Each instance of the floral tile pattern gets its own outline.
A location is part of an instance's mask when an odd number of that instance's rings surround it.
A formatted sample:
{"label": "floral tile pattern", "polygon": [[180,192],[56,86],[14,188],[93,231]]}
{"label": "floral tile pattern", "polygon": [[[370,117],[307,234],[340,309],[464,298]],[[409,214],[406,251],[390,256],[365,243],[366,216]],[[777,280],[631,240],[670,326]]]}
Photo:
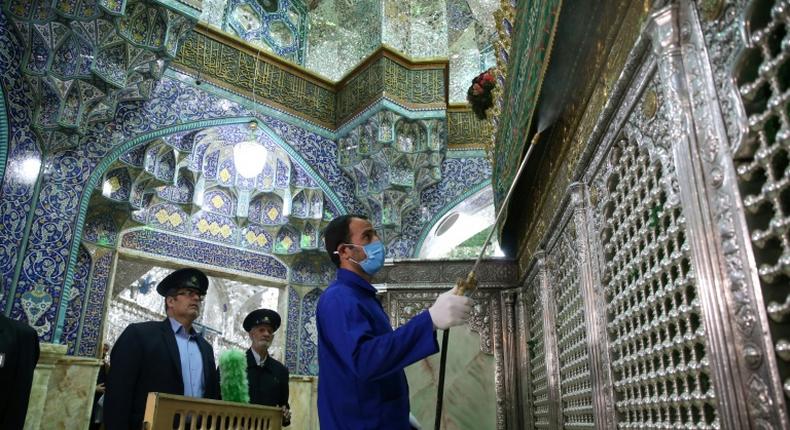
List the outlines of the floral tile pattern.
{"label": "floral tile pattern", "polygon": [[[0,190],[0,310],[35,327],[43,341],[67,343],[71,354],[92,355],[100,341],[114,246],[166,255],[175,259],[258,274],[280,283],[295,282],[306,290],[303,300],[290,286],[287,345],[296,345],[297,355],[286,355],[287,366],[297,372],[315,374],[314,308],[321,289],[334,275],[334,267],[323,257],[320,230],[326,221],[343,213],[367,211],[354,192],[359,184],[337,165],[338,142],[282,120],[254,113],[230,100],[218,97],[173,78],[164,77],[151,87],[149,99],[119,102],[112,119],[87,126],[77,145],[42,156],[32,128],[34,100],[29,81],[20,74],[21,46],[4,15],[0,12],[0,77],[8,126],[7,163]],[[448,158],[440,162],[441,181],[424,188],[418,197],[419,206],[403,214],[401,234],[389,249],[388,256],[409,257],[427,219],[492,174],[485,158]],[[247,137],[246,120],[255,116],[271,135],[261,143],[279,151],[276,159],[253,181],[234,179],[232,163],[211,145],[217,138],[234,139]],[[116,203],[127,202],[125,216],[89,204],[95,189]],[[251,192],[259,182],[267,195],[281,198],[251,199],[248,208],[229,189]],[[271,253],[296,255],[300,247],[312,262],[308,264],[296,259],[290,267]],[[357,24],[368,21],[381,12],[362,6],[351,11],[359,16]],[[144,224],[149,228],[128,231],[119,242],[120,227],[129,222]],[[217,184],[203,184],[191,175],[200,170],[217,179]],[[286,188],[296,199],[297,207],[287,208],[283,198]],[[236,222],[242,209],[260,224]],[[405,182],[409,177],[396,169],[392,181]],[[196,206],[194,196],[199,190],[202,194],[204,208]],[[288,224],[289,216],[299,220],[300,230]],[[201,131],[216,128],[218,134],[203,136]],[[321,191],[329,188],[335,195],[331,199]],[[225,168],[231,176],[227,181],[222,179]],[[38,179],[39,165],[47,169]],[[268,219],[271,229],[262,226]]]}

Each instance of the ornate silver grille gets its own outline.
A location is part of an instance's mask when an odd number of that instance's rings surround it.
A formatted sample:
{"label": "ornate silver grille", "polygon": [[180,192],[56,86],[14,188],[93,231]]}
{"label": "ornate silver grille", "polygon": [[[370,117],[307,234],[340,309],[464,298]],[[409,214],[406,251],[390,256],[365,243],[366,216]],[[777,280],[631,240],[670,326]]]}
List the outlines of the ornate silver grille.
{"label": "ornate silver grille", "polygon": [[747,8],[746,26],[751,47],[743,52],[735,71],[736,79],[748,119],[748,129],[736,161],[737,171],[756,262],[769,317],[776,353],[783,361],[778,363],[786,395],[790,396],[790,344],[788,332],[790,320],[790,236],[790,153],[790,65],[790,1],[767,1]]}
{"label": "ornate silver grille", "polygon": [[534,428],[539,429],[550,429],[549,398],[549,393],[545,351],[543,314],[541,296],[540,275],[533,277],[527,287],[526,298],[528,306],[529,324],[529,338],[528,343],[530,362],[530,369],[532,393],[531,399],[532,405],[532,415],[534,419]]}
{"label": "ornate silver grille", "polygon": [[685,236],[685,221],[677,200],[668,198],[663,184],[672,183],[659,162],[652,161],[648,153],[635,142],[624,138],[611,151],[604,195],[598,205],[602,217],[601,242],[604,252],[604,275],[602,280],[607,298],[608,327],[619,428],[660,429],[668,428],[705,429],[718,428],[714,391],[710,382],[700,304]]}
{"label": "ornate silver grille", "polygon": [[579,275],[578,248],[572,223],[567,223],[558,244],[549,255],[552,262],[551,281],[556,302],[556,322],[559,365],[562,422],[565,429],[585,429],[594,428],[591,379],[587,344],[586,327]]}

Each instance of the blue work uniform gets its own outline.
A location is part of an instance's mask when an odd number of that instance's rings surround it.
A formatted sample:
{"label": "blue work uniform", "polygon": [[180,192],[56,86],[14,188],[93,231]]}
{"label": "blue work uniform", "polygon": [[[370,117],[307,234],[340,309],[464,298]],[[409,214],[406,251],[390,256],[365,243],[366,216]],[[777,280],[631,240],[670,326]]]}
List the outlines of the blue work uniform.
{"label": "blue work uniform", "polygon": [[382,429],[409,430],[409,397],[407,380],[403,368],[439,351],[433,323],[427,310],[421,313],[394,331],[381,304],[375,296],[376,290],[370,283],[351,271],[338,269],[336,279],[320,297],[317,308],[318,350],[319,367],[318,410],[321,430],[346,429],[353,430]]}

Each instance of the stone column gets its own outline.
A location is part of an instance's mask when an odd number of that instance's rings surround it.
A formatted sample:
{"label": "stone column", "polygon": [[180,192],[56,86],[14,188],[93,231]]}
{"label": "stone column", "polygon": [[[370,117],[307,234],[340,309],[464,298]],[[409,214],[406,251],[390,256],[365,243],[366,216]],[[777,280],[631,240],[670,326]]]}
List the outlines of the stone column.
{"label": "stone column", "polygon": [[311,430],[315,430],[319,429],[317,411],[317,392],[318,378],[314,376],[291,375],[289,381],[289,388],[290,392],[289,401],[292,413],[291,426],[288,428]]}
{"label": "stone column", "polygon": [[28,407],[24,430],[38,430],[41,424],[44,407],[46,403],[50,379],[57,362],[61,357],[65,356],[67,349],[67,345],[62,345],[43,343],[40,347],[40,356],[34,374]]}
{"label": "stone column", "polygon": [[71,429],[80,430],[88,428],[92,409],[96,382],[99,368],[101,361],[93,358],[70,356],[61,356],[50,376],[45,406],[41,414],[41,421],[47,423],[41,429]]}
{"label": "stone column", "polygon": [[39,360],[35,370],[24,430],[56,429],[87,429],[90,418],[97,375],[101,361],[93,358],[66,356],[67,345],[43,343]]}

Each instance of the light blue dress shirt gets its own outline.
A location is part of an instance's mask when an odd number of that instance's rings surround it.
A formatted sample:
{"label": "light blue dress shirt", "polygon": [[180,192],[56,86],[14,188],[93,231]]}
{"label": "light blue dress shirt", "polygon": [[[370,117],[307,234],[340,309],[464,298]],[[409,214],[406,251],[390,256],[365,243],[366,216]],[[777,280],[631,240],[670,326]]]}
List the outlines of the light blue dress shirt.
{"label": "light blue dress shirt", "polygon": [[202,398],[204,393],[204,380],[202,356],[197,341],[197,334],[193,327],[191,333],[187,333],[181,324],[173,318],[169,318],[175,336],[180,358],[181,366],[182,378],[184,385],[184,396]]}

